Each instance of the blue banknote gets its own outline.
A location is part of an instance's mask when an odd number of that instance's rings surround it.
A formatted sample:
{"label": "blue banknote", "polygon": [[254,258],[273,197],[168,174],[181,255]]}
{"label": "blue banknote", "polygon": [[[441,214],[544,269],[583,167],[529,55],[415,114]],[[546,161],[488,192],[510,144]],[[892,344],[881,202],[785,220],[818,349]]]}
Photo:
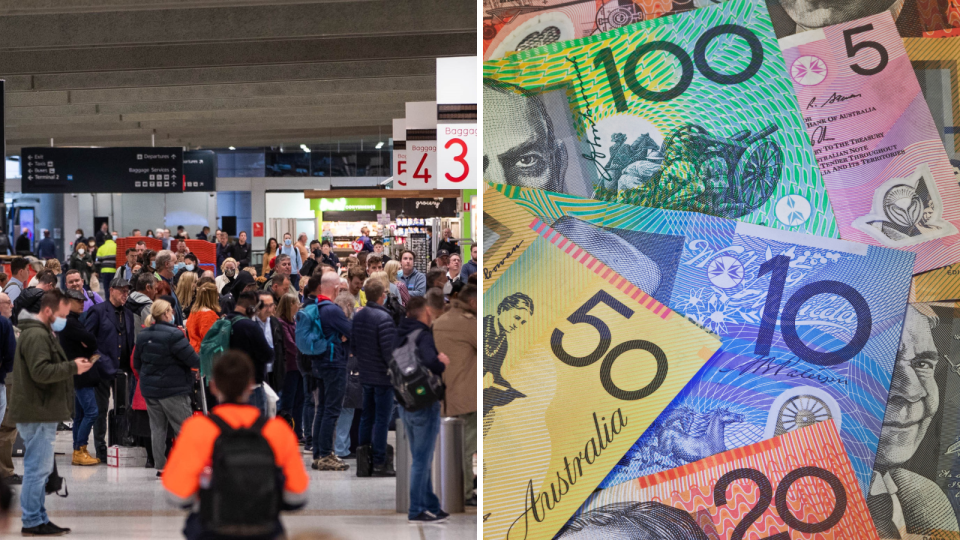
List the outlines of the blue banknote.
{"label": "blue banknote", "polygon": [[722,347],[651,426],[604,481],[601,488],[689,463],[724,451],[758,442],[826,419],[834,419],[864,492],[869,484],[906,310],[914,257],[913,253],[784,231],[697,214],[608,203],[600,211],[595,201],[525,188],[500,190],[550,227],[538,226],[542,236],[562,235],[669,307],[721,337]]}

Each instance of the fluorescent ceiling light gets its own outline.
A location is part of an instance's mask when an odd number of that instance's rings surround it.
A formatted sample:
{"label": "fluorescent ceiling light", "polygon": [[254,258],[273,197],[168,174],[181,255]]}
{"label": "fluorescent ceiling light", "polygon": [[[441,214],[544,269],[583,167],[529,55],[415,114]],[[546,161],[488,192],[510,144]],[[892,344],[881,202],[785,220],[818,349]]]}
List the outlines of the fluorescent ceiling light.
{"label": "fluorescent ceiling light", "polygon": [[229,146],[228,149],[231,150],[235,150],[237,149],[233,146]]}
{"label": "fluorescent ceiling light", "polygon": [[311,152],[310,148],[305,145],[306,144],[301,144],[300,147],[304,152],[309,153]]}
{"label": "fluorescent ceiling light", "polygon": [[384,146],[384,142],[381,141],[380,143],[379,141],[375,147],[376,149],[380,149]]}

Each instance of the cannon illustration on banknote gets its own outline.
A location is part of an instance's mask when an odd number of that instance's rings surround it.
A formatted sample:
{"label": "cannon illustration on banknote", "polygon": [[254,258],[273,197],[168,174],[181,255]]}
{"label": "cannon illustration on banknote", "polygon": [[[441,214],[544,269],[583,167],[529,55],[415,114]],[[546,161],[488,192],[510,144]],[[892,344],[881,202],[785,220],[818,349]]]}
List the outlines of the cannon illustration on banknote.
{"label": "cannon illustration on banknote", "polygon": [[738,131],[729,137],[712,135],[700,125],[687,124],[674,131],[664,142],[659,152],[651,147],[649,137],[642,136],[630,145],[625,145],[626,137],[621,133],[614,134],[610,160],[605,167],[608,177],[595,193],[596,198],[660,208],[693,211],[728,218],[737,218],[752,212],[764,204],[774,192],[783,169],[783,153],[778,143],[767,138],[779,129],[772,123],[754,134],[749,130]]}

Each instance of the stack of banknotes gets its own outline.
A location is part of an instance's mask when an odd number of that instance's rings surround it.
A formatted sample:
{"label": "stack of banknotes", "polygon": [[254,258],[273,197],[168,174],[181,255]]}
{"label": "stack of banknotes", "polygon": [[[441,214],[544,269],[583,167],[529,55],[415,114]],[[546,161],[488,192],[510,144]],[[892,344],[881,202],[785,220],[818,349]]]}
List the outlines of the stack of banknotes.
{"label": "stack of banknotes", "polygon": [[484,0],[483,147],[483,532],[490,539],[700,539],[721,540],[854,539],[960,539],[960,136],[960,2],[952,0]]}

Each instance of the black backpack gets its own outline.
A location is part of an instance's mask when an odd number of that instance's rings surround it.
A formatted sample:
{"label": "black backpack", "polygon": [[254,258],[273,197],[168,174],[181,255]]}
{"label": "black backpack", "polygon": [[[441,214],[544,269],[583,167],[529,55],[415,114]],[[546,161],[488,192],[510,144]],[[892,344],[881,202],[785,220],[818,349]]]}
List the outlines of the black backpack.
{"label": "black backpack", "polygon": [[268,537],[276,531],[282,502],[283,476],[276,463],[272,448],[261,432],[268,418],[262,415],[251,427],[234,429],[214,413],[208,416],[222,431],[214,445],[212,460],[212,472],[209,487],[200,490],[200,514],[204,532],[233,538]]}
{"label": "black backpack", "polygon": [[418,329],[408,334],[394,351],[388,365],[390,377],[398,403],[410,412],[423,409],[444,398],[445,392],[445,387],[441,377],[433,373],[420,362],[416,341],[422,330]]}
{"label": "black backpack", "polygon": [[388,292],[387,295],[387,300],[385,301],[383,306],[391,316],[395,327],[399,326],[402,319],[405,318],[406,312],[404,307],[396,296]]}

